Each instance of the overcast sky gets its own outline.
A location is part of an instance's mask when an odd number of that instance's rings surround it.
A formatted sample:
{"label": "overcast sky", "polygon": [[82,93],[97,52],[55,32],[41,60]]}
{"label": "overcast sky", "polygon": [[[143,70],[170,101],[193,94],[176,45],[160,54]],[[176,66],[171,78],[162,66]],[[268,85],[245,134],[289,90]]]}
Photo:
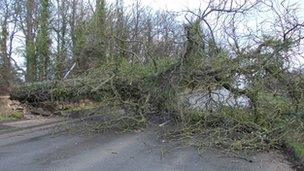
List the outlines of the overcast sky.
{"label": "overcast sky", "polygon": [[[197,0],[142,0],[141,2],[146,5],[151,7],[155,9],[159,9],[168,10],[176,11],[188,8],[197,8],[200,4],[203,1]],[[132,0],[126,0],[126,3],[131,3],[134,1]]]}
{"label": "overcast sky", "polygon": [[[141,0],[141,3],[151,7],[155,9],[160,9],[173,11],[177,11],[189,8],[192,9],[196,9],[200,6],[203,6],[204,2],[208,1],[206,0]],[[299,8],[304,9],[304,4],[304,0],[285,0],[288,2],[293,3],[297,3],[299,6]],[[126,6],[131,4],[135,2],[134,0],[125,0],[124,2]],[[114,2],[117,0],[107,0],[107,2]],[[303,11],[303,16],[304,14],[304,10]],[[278,0],[274,0],[272,1],[276,1]],[[240,1],[242,2],[244,0]]]}

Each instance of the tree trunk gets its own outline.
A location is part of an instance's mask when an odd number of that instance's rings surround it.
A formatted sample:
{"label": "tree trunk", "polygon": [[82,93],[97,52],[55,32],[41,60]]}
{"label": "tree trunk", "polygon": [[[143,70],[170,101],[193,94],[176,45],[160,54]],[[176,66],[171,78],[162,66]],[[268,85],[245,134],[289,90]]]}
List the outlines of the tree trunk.
{"label": "tree trunk", "polygon": [[6,16],[1,26],[2,28],[1,33],[2,31],[1,40],[1,50],[0,50],[2,58],[3,58],[3,70],[1,71],[2,79],[0,87],[0,94],[7,94],[9,91],[12,78],[11,64],[9,56],[7,52],[7,48],[8,32],[8,28],[7,30],[8,25],[7,21],[7,17]]}
{"label": "tree trunk", "polygon": [[49,0],[41,0],[41,9],[39,21],[39,29],[37,39],[37,51],[38,63],[38,67],[39,81],[43,81],[47,79],[48,77],[48,69],[50,54],[49,50],[51,41],[49,37],[49,21],[50,13],[49,8],[50,4]]}
{"label": "tree trunk", "polygon": [[31,82],[36,81],[37,76],[37,72],[36,67],[37,61],[35,53],[35,36],[33,31],[34,29],[33,15],[34,7],[34,0],[27,0],[27,7],[26,26],[26,68],[27,66],[26,75],[26,80],[27,82]]}

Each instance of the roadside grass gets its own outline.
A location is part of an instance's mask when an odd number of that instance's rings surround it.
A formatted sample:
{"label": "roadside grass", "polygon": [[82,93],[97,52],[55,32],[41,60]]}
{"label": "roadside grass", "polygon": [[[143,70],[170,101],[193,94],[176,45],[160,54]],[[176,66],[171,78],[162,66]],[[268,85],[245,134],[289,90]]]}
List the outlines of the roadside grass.
{"label": "roadside grass", "polygon": [[292,156],[294,161],[295,160],[303,164],[304,164],[304,132],[302,132],[301,135],[295,135],[295,133],[291,134],[286,138],[286,142],[285,143],[288,153],[291,153],[291,158]]}
{"label": "roadside grass", "polygon": [[301,143],[294,141],[289,141],[288,143],[290,146],[294,151],[296,156],[302,159],[303,161],[304,157],[304,144],[302,143]]}
{"label": "roadside grass", "polygon": [[22,113],[14,111],[15,112],[9,112],[8,114],[0,113],[0,121],[2,121],[15,120],[22,119],[23,115]]}

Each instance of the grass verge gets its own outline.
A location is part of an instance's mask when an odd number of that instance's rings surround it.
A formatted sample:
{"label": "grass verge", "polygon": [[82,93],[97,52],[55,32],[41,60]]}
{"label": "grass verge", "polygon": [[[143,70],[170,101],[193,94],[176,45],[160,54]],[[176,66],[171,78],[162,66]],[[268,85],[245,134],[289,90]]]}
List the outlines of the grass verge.
{"label": "grass verge", "polygon": [[299,170],[304,169],[304,145],[303,141],[300,141],[300,140],[293,137],[288,137],[290,138],[287,138],[285,143],[283,149],[288,156],[291,161],[296,164],[295,165],[294,168]]}
{"label": "grass verge", "polygon": [[11,112],[8,114],[1,114],[0,112],[0,121],[4,121],[13,120],[21,119],[23,116],[23,114],[19,112],[13,111],[15,112]]}

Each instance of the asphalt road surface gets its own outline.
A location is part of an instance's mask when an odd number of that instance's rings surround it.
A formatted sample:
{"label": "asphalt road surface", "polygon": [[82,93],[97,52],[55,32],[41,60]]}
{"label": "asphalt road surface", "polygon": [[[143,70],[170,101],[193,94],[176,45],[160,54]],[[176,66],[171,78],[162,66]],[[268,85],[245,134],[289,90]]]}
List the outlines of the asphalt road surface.
{"label": "asphalt road surface", "polygon": [[178,146],[171,142],[165,142],[157,137],[153,130],[148,130],[141,132],[125,134],[109,133],[85,136],[80,134],[73,134],[66,132],[54,133],[55,128],[61,121],[52,120],[40,121],[28,121],[18,122],[0,123],[0,171],[9,171],[62,170],[75,171],[79,170],[116,171],[124,170],[129,171],[164,171],[178,170],[200,171],[264,171],[281,171],[292,170],[286,160],[280,155],[274,152],[270,153],[257,154],[251,158],[252,162],[233,155],[207,150],[199,154],[195,148]]}

